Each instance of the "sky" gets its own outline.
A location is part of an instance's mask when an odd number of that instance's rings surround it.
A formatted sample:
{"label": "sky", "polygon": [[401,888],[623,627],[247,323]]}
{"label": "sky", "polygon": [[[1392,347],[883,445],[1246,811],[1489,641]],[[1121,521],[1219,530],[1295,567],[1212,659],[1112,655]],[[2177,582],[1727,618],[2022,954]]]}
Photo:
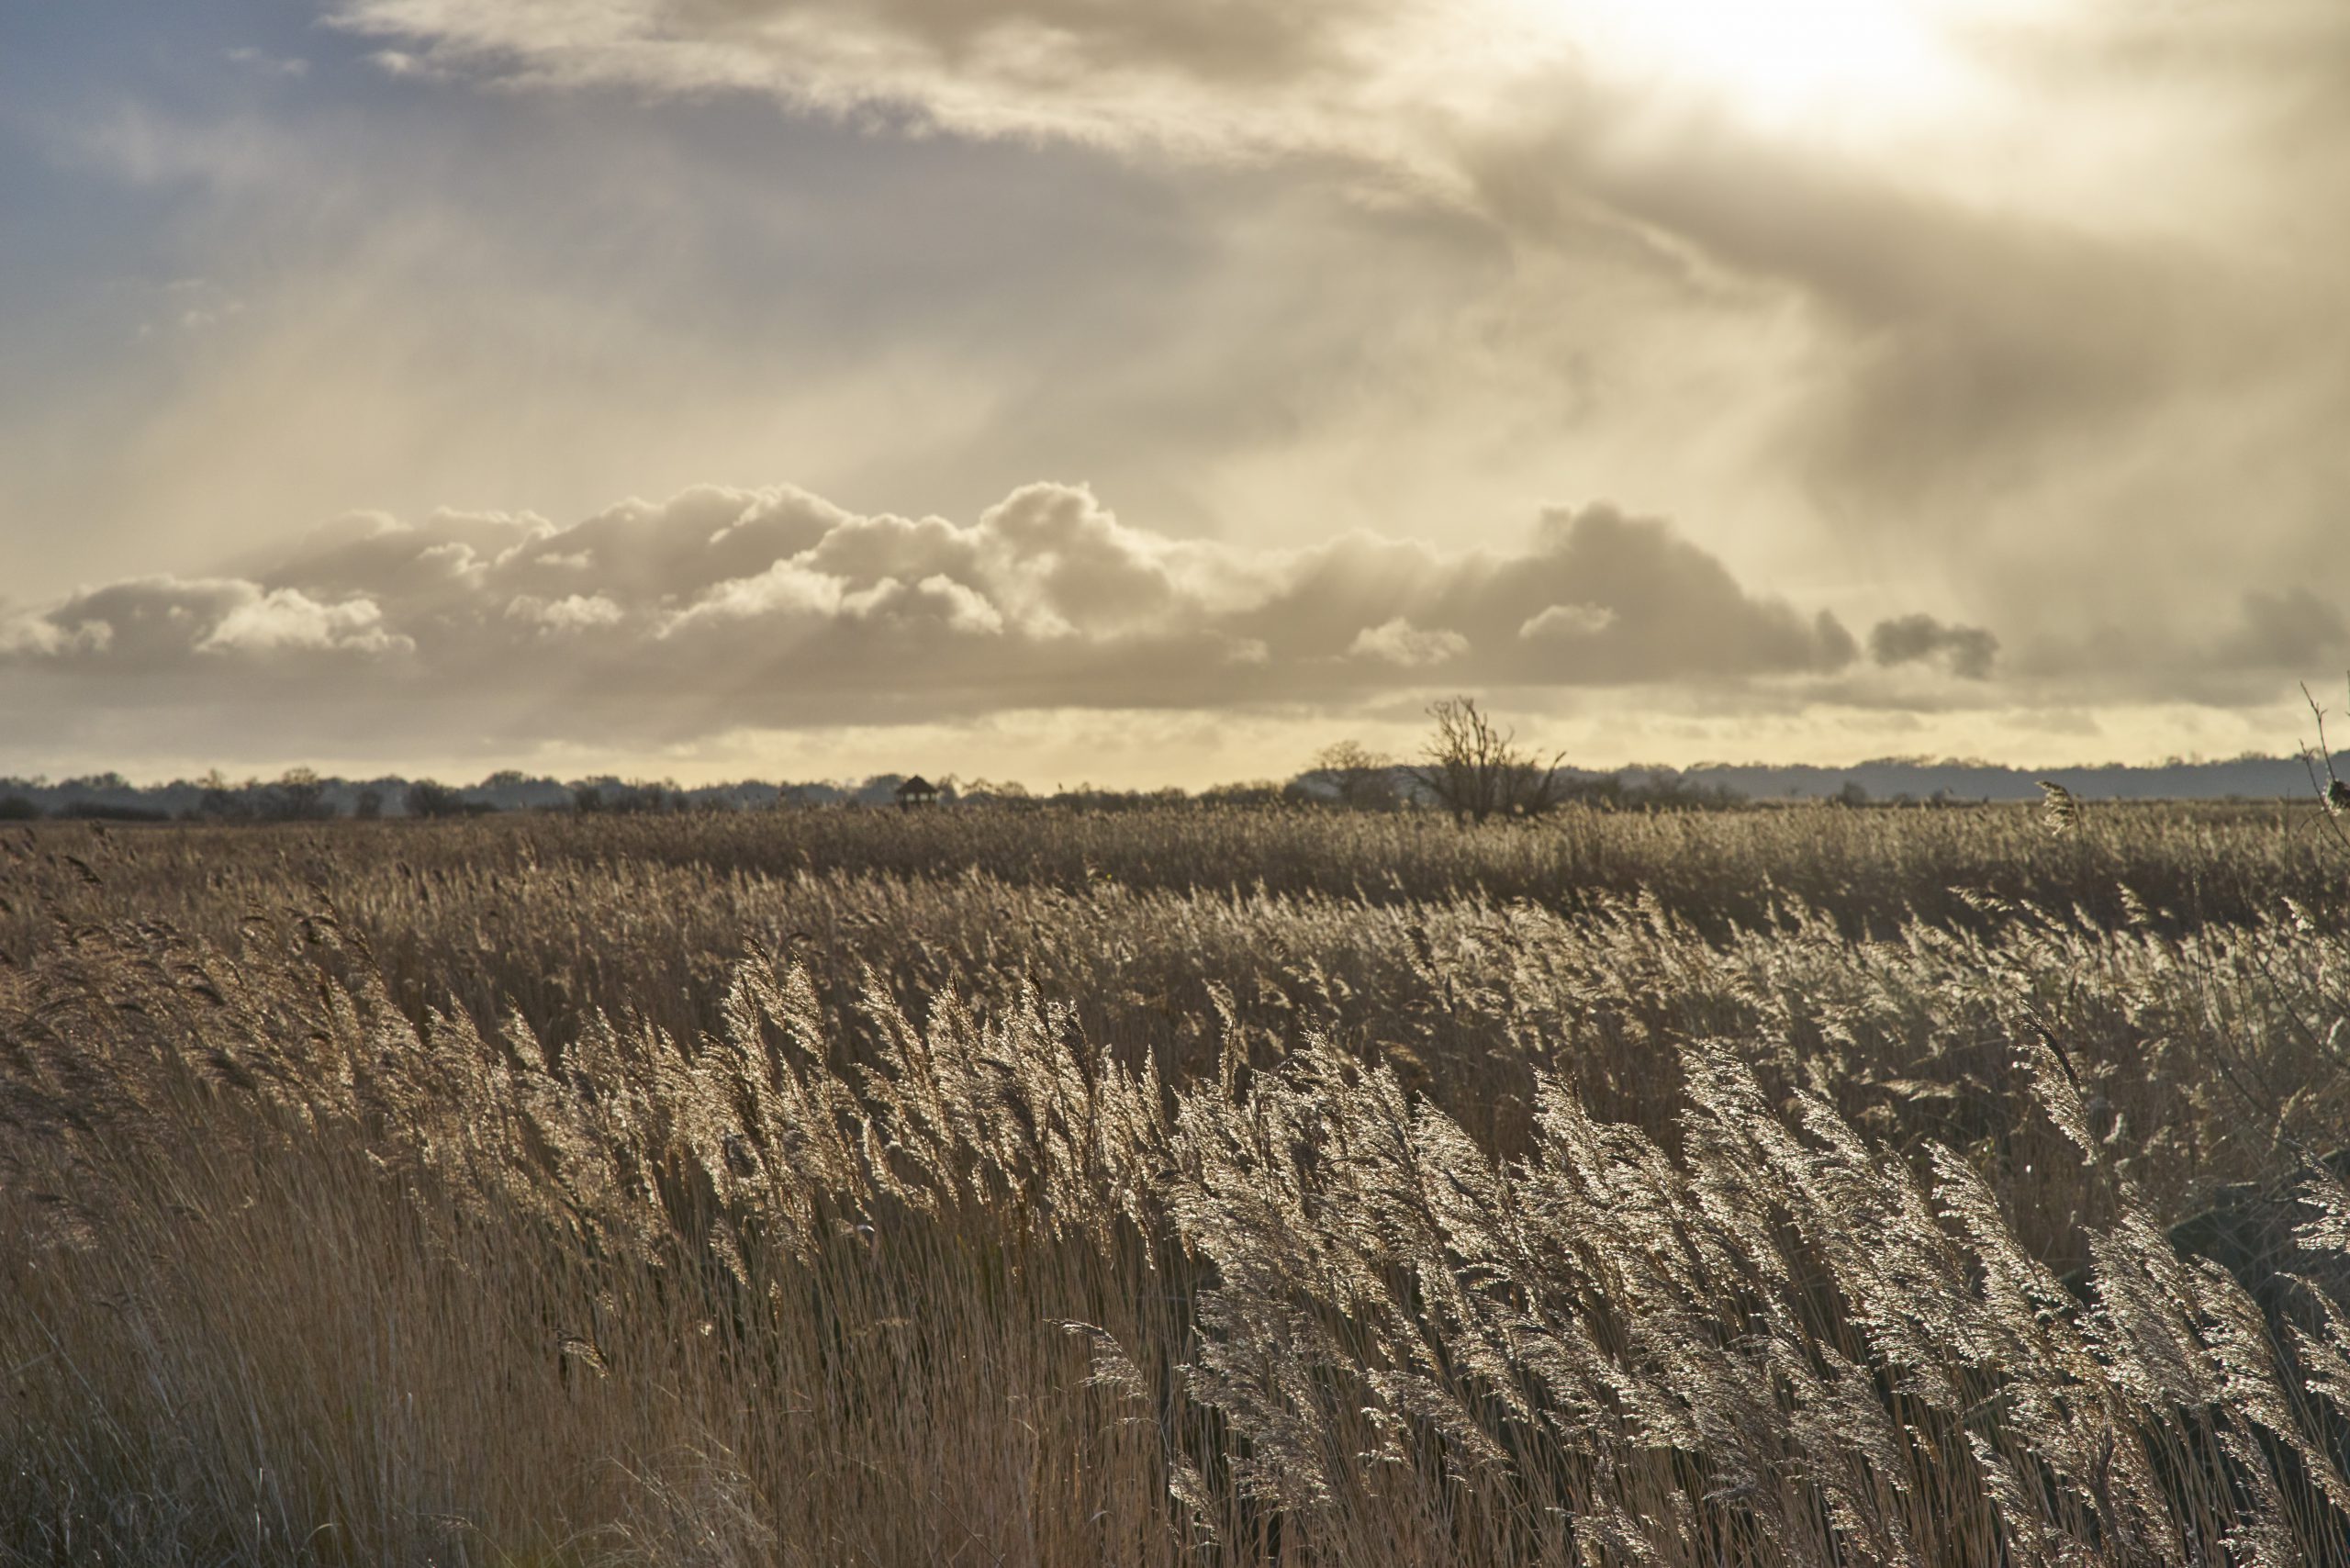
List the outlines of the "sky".
{"label": "sky", "polygon": [[2285,752],[2314,737],[2301,683],[2339,706],[2350,657],[2350,10],[2336,0],[129,0],[0,10],[0,774],[321,770],[819,778],[897,770],[1130,787],[1286,776],[1341,737],[1409,754],[1434,698],[1469,692],[1529,740],[1587,765],[1965,756],[2028,765]]}

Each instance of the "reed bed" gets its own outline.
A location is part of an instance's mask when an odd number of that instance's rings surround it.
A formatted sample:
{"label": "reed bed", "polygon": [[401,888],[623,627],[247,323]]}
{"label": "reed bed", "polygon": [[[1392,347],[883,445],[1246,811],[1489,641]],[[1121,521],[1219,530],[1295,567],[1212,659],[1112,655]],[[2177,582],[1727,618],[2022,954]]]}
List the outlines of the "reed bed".
{"label": "reed bed", "polygon": [[2022,812],[1776,812],[1494,827],[1268,812],[855,813],[127,831],[50,824],[0,844],[0,1561],[146,1563],[2232,1563],[2350,1561],[2350,955],[2344,875],[2304,812],[2133,808],[2055,834]]}

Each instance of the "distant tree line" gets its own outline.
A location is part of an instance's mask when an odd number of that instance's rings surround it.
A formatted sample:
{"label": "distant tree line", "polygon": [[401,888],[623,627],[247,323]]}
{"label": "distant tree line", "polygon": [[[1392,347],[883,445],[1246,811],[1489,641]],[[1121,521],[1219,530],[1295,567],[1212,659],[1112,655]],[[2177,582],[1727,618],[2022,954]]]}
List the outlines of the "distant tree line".
{"label": "distant tree line", "polygon": [[[1203,789],[1116,790],[1083,783],[1035,792],[1018,783],[937,774],[937,806],[947,809],[1133,811],[1185,806],[1222,809],[1447,812],[1464,823],[1540,815],[1567,805],[1621,811],[1718,810],[1765,800],[1810,800],[1845,807],[1943,806],[2041,799],[2041,778],[2053,778],[2079,799],[2306,799],[2308,772],[2301,758],[2242,757],[2218,763],[2172,761],[2154,767],[2018,769],[1975,762],[1887,759],[1841,768],[1732,767],[1579,768],[1526,747],[1467,696],[1434,704],[1429,736],[1419,755],[1399,759],[1346,739],[1326,745],[1292,778],[1239,781]],[[386,818],[448,818],[520,811],[627,815],[685,812],[890,807],[908,774],[884,773],[856,781],[737,782],[696,786],[607,775],[567,780],[503,769],[468,786],[394,776],[352,780],[296,767],[274,779],[230,779],[217,769],[198,778],[140,786],[114,772],[59,779],[0,778],[0,823],[54,819],[131,823],[180,821],[273,823]],[[2337,754],[2332,763],[2350,774],[2350,754]]]}

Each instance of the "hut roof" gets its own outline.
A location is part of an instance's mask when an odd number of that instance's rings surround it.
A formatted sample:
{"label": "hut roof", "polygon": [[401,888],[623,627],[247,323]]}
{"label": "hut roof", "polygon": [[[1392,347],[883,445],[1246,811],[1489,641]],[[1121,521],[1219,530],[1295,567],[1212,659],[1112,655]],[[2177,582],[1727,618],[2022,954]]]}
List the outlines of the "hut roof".
{"label": "hut roof", "polygon": [[938,793],[938,788],[921,776],[917,775],[905,779],[896,788],[895,794],[900,800],[919,795],[934,795]]}

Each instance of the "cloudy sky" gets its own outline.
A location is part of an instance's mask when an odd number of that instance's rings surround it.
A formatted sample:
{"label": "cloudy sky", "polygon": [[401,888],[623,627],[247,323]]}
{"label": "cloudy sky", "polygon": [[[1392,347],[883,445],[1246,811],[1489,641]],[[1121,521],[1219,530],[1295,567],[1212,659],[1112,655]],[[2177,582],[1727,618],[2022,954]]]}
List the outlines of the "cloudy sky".
{"label": "cloudy sky", "polygon": [[1053,782],[1184,783],[1289,772],[1342,735],[1407,749],[1431,696],[1465,690],[1580,761],[1814,760],[1925,753],[2045,763],[2290,749],[2307,731],[2297,682],[2339,696],[2350,653],[2350,6],[2328,0],[151,0],[9,7],[0,44],[0,773],[328,767],[811,777],[911,767]]}

